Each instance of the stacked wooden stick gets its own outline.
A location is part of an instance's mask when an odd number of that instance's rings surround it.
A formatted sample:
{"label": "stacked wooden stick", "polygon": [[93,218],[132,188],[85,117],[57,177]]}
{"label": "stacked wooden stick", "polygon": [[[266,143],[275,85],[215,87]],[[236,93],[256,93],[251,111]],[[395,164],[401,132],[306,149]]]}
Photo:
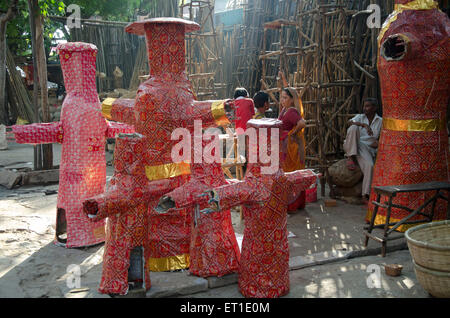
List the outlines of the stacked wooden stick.
{"label": "stacked wooden stick", "polygon": [[[373,0],[361,1],[341,0],[331,1],[315,0],[297,1],[297,9],[295,17],[286,17],[265,23],[262,48],[259,58],[261,62],[261,88],[271,96],[272,105],[277,108],[281,88],[277,76],[279,69],[286,74],[290,85],[296,88],[303,101],[304,115],[307,122],[306,136],[307,164],[308,168],[317,168],[327,177],[327,167],[343,156],[343,144],[349,119],[362,111],[361,101],[366,97],[379,97],[376,68],[377,44],[378,29],[368,29],[367,19],[373,12],[367,9],[370,4],[378,4]],[[385,1],[382,6],[385,14],[392,10]]]}
{"label": "stacked wooden stick", "polygon": [[10,104],[10,108],[13,113],[15,120],[19,117],[25,120],[30,123],[35,122],[35,111],[32,104],[31,97],[28,91],[25,86],[21,76],[19,72],[16,68],[13,56],[9,49],[7,48],[6,62],[8,73],[7,80],[7,84],[8,100]]}
{"label": "stacked wooden stick", "polygon": [[183,0],[180,4],[180,9],[179,11],[180,17],[197,22],[200,26],[200,30],[186,34],[186,54],[187,60],[186,67],[194,92],[199,100],[216,98],[225,94],[225,86],[223,83],[222,52],[219,48],[218,37],[214,23],[214,2],[209,0],[205,1]]}

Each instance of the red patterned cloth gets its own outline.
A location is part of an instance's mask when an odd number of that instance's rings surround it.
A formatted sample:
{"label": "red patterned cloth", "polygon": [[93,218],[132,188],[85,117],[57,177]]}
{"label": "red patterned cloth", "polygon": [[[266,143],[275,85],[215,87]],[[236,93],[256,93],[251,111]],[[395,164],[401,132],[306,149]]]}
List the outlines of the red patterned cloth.
{"label": "red patterned cloth", "polygon": [[[60,122],[13,126],[13,130],[17,142],[34,144],[53,143],[58,142],[62,143],[62,155],[60,165],[60,170],[57,208],[59,212],[64,212],[67,228],[67,236],[66,247],[80,247],[98,244],[104,241],[105,237],[104,222],[92,223],[86,218],[82,210],[82,202],[87,198],[104,192],[106,181],[105,138],[117,133],[132,131],[132,127],[108,123],[101,115],[101,109],[96,89],[95,78],[96,70],[95,66],[97,49],[93,44],[78,42],[70,42],[63,44],[59,44],[57,48],[59,53],[67,95],[63,103]],[[57,221],[57,234],[59,225]],[[55,241],[62,242],[56,238]]]}
{"label": "red patterned cloth", "polygon": [[12,130],[15,135],[15,139],[17,143],[26,144],[41,144],[58,143],[62,143],[64,135],[63,131],[63,127],[61,122],[53,122],[51,123],[32,124],[26,125],[16,125],[12,127]]}
{"label": "red patterned cloth", "polygon": [[[372,187],[377,186],[411,184],[434,181],[449,181],[449,149],[446,125],[447,106],[450,95],[450,20],[444,13],[436,9],[437,4],[423,1],[423,5],[430,5],[419,10],[403,10],[401,6],[388,18],[379,39],[381,46],[378,68],[380,76],[383,104],[383,128],[381,132],[379,148],[373,176]],[[394,198],[393,203],[416,208],[421,205],[434,194],[413,193],[411,194],[401,194]],[[406,53],[393,60],[388,50],[388,42],[400,39],[405,42]],[[444,220],[446,216],[447,202],[438,200],[436,207],[434,220]],[[391,214],[391,222],[399,221],[410,213],[393,207]],[[374,224],[384,224],[386,217],[386,209],[380,207]],[[368,209],[366,220],[370,220],[375,206],[370,203]],[[396,5],[411,5],[410,1],[398,1]],[[400,227],[399,231],[406,231],[410,225]],[[370,202],[375,200],[376,196],[372,190]],[[410,220],[420,220],[424,218],[419,215]],[[430,213],[431,205],[425,212]]]}
{"label": "red patterned cloth", "polygon": [[[137,135],[121,135],[116,141],[114,166],[115,171],[107,193],[92,198],[84,202],[84,211],[90,216],[90,220],[95,224],[107,218],[106,241],[103,259],[103,270],[99,290],[102,293],[125,295],[128,291],[128,270],[130,266],[130,254],[132,249],[136,247],[143,247],[145,260],[148,260],[148,250],[145,246],[147,240],[148,230],[147,203],[154,193],[147,191],[149,182],[145,175],[144,154],[145,137]],[[149,270],[145,270],[144,288],[148,290],[151,286]]]}
{"label": "red patterned cloth", "polygon": [[120,123],[107,121],[107,125],[108,125],[106,133],[106,138],[115,138],[121,133],[129,134],[134,132],[134,128],[132,126]]}
{"label": "red patterned cloth", "polygon": [[[285,173],[279,168],[272,174],[264,174],[262,168],[270,164],[250,163],[244,180],[230,185],[224,185],[213,190],[213,198],[218,201],[218,210],[227,210],[234,206],[244,205],[243,210],[245,222],[245,227],[239,269],[239,278],[238,282],[241,293],[246,297],[254,297],[263,298],[283,296],[289,292],[289,250],[287,236],[287,209],[288,195],[294,193],[295,195],[305,190],[316,181],[316,175],[310,170],[303,170]],[[247,123],[247,128],[269,128],[280,129],[281,121],[269,119],[251,120]],[[270,144],[271,129],[269,129],[267,140],[250,140],[249,151],[259,153],[258,148],[261,144]]]}
{"label": "red patterned cloth", "polygon": [[[193,274],[200,277],[221,276],[238,271],[238,266],[240,255],[239,247],[236,238],[232,224],[230,210],[207,214],[198,213],[194,208],[197,197],[209,188],[229,184],[225,178],[221,166],[220,162],[208,163],[191,163],[191,177],[190,181],[166,195],[174,201],[177,209],[189,208],[189,213],[191,213],[191,239],[189,252],[190,254],[190,264],[189,271]],[[194,162],[195,154],[203,156],[203,151],[209,143],[209,141],[203,140],[200,147],[193,148],[192,162]],[[198,209],[206,208],[206,205],[200,205]],[[213,150],[212,156],[216,155]],[[219,138],[218,135],[213,138]]]}

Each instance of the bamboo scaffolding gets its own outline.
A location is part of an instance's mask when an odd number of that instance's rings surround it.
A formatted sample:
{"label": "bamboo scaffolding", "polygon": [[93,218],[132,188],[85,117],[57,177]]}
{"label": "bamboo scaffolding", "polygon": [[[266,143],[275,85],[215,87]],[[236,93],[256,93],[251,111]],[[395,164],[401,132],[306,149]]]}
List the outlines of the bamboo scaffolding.
{"label": "bamboo scaffolding", "polygon": [[[263,26],[262,48],[258,56],[261,63],[261,88],[270,95],[272,105],[277,107],[281,87],[277,78],[277,71],[281,70],[286,74],[289,84],[301,92],[305,118],[309,121],[305,130],[307,167],[319,169],[325,176],[322,181],[323,186],[327,176],[327,168],[334,162],[343,156],[343,144],[347,127],[346,123],[355,114],[361,112],[361,100],[366,97],[379,97],[376,69],[376,42],[377,30],[368,30],[366,22],[367,16],[373,12],[365,10],[369,4],[379,4],[383,9],[384,16],[393,10],[393,1],[388,1],[383,4],[373,0],[358,1],[344,0],[337,0],[332,3],[321,0],[298,0],[296,4],[296,13],[294,17],[288,15],[266,22]],[[283,8],[283,1],[279,1],[279,6]],[[323,196],[325,187],[321,187]]]}
{"label": "bamboo scaffolding", "polygon": [[[199,100],[218,98],[224,98],[226,86],[223,82],[222,59],[223,50],[219,50],[218,37],[218,33],[215,27],[213,18],[214,10],[214,6],[213,1],[205,1],[183,0],[180,4],[180,16],[196,22],[200,24],[200,30],[186,35],[186,67],[194,92]],[[188,16],[185,13],[187,8]]]}

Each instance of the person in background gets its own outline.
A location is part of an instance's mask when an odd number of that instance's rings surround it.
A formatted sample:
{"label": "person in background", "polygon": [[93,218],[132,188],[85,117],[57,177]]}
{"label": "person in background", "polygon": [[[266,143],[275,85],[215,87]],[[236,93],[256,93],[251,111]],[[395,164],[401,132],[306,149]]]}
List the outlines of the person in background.
{"label": "person in background", "polygon": [[265,113],[269,108],[269,95],[262,91],[260,91],[254,95],[253,99],[256,110],[256,112],[254,116],[253,115],[253,119],[261,119],[266,117]]}
{"label": "person in background", "polygon": [[[284,88],[282,90],[280,97],[280,113],[278,119],[283,122],[280,133],[281,143],[280,148],[281,156],[281,163],[283,171],[288,172],[305,169],[305,147],[304,130],[306,123],[303,117],[303,108],[301,100],[298,95],[296,89],[288,86],[284,73],[280,71],[278,75],[283,81]],[[294,213],[298,210],[304,208],[306,203],[306,194],[303,190],[301,193],[293,197],[288,204],[288,213]]]}
{"label": "person in background", "polygon": [[359,114],[352,118],[349,122],[350,127],[348,128],[346,138],[344,142],[344,151],[346,152],[347,160],[347,168],[352,171],[359,165],[364,177],[363,176],[362,194],[364,203],[367,203],[370,193],[373,169],[373,168],[378,147],[378,141],[382,126],[382,118],[377,114],[378,106],[378,100],[374,98],[365,98],[363,106],[363,114]]}
{"label": "person in background", "polygon": [[[254,107],[254,103],[252,99],[248,98],[249,94],[245,88],[236,88],[234,94],[236,113],[235,125],[236,133],[238,135],[245,132],[247,122],[254,116],[255,112]],[[243,130],[238,130],[240,128]]]}

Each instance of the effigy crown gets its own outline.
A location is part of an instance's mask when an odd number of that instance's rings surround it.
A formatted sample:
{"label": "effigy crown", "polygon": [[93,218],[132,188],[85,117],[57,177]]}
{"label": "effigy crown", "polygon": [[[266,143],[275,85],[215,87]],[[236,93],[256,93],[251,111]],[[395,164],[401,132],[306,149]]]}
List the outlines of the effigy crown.
{"label": "effigy crown", "polygon": [[269,166],[271,167],[276,166],[273,171],[274,174],[278,170],[280,159],[279,157],[281,144],[280,139],[280,133],[282,126],[282,121],[275,119],[270,119],[267,118],[263,119],[252,119],[247,122],[247,126],[246,135],[248,135],[249,169],[255,174],[259,174],[260,168],[264,166]]}
{"label": "effigy crown", "polygon": [[125,28],[126,32],[138,35],[145,35],[147,47],[150,71],[150,75],[160,75],[165,73],[176,74],[182,74],[185,70],[185,33],[193,32],[197,30],[201,27],[195,22],[178,18],[154,18],[139,22],[135,22],[130,24]]}
{"label": "effigy crown", "polygon": [[413,9],[419,9],[428,8],[432,6],[434,7],[437,6],[437,2],[434,0],[395,0],[395,4],[396,6],[407,5]]}

